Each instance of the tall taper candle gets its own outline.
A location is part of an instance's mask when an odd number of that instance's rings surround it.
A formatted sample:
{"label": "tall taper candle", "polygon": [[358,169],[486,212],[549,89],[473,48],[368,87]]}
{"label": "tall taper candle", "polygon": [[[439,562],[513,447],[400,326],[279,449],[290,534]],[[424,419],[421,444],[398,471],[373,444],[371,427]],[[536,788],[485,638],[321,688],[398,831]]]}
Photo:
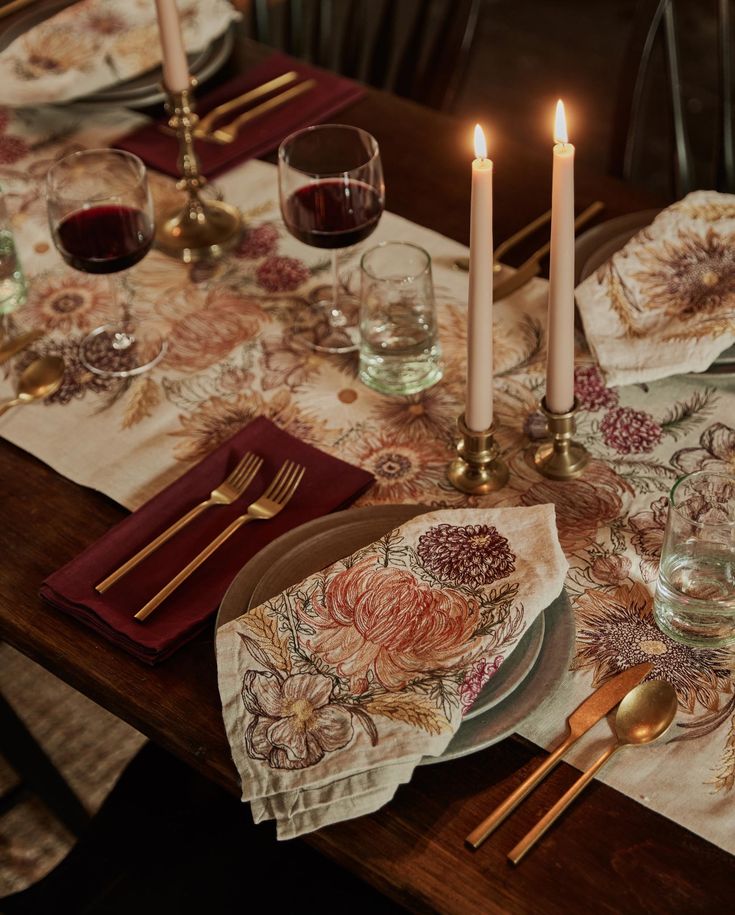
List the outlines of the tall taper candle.
{"label": "tall taper candle", "polygon": [[553,158],[552,201],[549,298],[548,305],[548,343],[546,393],[546,405],[552,413],[562,414],[572,410],[574,402],[574,148],[568,141],[566,122],[563,103],[560,99],[557,104],[555,124]]}
{"label": "tall taper candle", "polygon": [[475,156],[472,166],[468,318],[468,359],[465,422],[470,430],[480,432],[490,428],[493,420],[493,351],[492,347],[493,263],[492,211],[493,163],[488,159],[485,138],[480,126],[476,125],[474,134]]}
{"label": "tall taper candle", "polygon": [[158,20],[163,62],[163,78],[165,87],[171,92],[175,93],[184,91],[190,88],[190,78],[177,7],[174,0],[155,0]]}

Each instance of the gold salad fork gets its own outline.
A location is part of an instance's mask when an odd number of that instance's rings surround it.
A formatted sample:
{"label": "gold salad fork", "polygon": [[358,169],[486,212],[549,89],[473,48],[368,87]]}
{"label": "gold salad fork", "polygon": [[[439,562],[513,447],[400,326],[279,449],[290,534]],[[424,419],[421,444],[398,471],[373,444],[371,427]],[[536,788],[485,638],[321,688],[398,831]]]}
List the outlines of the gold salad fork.
{"label": "gold salad fork", "polygon": [[234,142],[237,137],[241,127],[250,121],[269,111],[274,109],[311,90],[316,84],[315,79],[308,79],[277,95],[270,98],[256,106],[245,111],[230,122],[216,129],[203,132],[197,127],[194,131],[194,135],[198,138],[224,145]]}
{"label": "gold salad fork", "polygon": [[268,520],[274,517],[283,509],[293,496],[305,473],[305,467],[286,460],[267,489],[259,498],[249,505],[245,513],[234,520],[183,569],[134,615],[136,620],[143,621],[185,580],[204,562],[238,529],[251,521],[258,520]]}
{"label": "gold salad fork", "polygon": [[210,506],[221,505],[229,505],[241,497],[254,478],[263,463],[262,459],[248,451],[241,459],[228,477],[212,490],[209,497],[194,507],[94,587],[99,594],[103,593],[129,571]]}

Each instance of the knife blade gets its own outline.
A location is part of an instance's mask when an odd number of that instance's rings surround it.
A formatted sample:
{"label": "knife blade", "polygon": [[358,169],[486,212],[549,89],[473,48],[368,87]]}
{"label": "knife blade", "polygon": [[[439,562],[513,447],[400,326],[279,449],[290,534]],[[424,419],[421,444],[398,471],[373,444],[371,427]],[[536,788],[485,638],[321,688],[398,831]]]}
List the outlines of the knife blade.
{"label": "knife blade", "polygon": [[567,718],[568,735],[556,749],[526,778],[522,784],[467,836],[466,843],[477,849],[487,837],[491,834],[556,765],[568,749],[586,732],[622,700],[625,695],[651,672],[653,665],[649,662],[644,662],[620,673],[605,683],[583,701]]}
{"label": "knife blade", "polygon": [[0,344],[0,364],[3,364],[19,352],[37,340],[44,336],[44,331],[35,329],[16,336],[7,340]]}

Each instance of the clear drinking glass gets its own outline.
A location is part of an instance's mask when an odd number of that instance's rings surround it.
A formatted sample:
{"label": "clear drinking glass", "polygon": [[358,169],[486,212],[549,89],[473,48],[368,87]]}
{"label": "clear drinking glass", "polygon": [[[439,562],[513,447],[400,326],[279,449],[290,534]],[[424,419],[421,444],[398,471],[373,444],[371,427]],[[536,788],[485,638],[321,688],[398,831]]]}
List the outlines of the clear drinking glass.
{"label": "clear drinking glass", "polygon": [[338,272],[338,250],[352,246],[369,236],[375,229],[383,212],[385,191],[379,149],[374,137],[362,129],[345,125],[328,124],[310,127],[292,134],[282,142],[278,152],[279,193],[282,216],[287,229],[295,237],[307,245],[332,250],[332,281],[329,297],[317,303],[310,314],[302,314],[302,324],[295,330],[312,348],[329,353],[342,353],[356,350],[358,345],[357,330],[358,302],[340,288]]}
{"label": "clear drinking glass", "polygon": [[[120,150],[99,149],[76,152],[56,162],[47,173],[47,206],[50,227],[55,246],[65,261],[75,269],[92,274],[108,274],[113,302],[118,302],[118,276],[141,260],[149,252],[154,236],[154,213],[144,164],[137,156]],[[167,346],[158,333],[149,328],[143,333],[138,330],[129,301],[119,305],[121,320],[94,329],[81,343],[79,353],[81,362],[95,374],[124,378],[146,371],[158,362]]]}
{"label": "clear drinking glass", "polygon": [[654,614],[659,627],[675,640],[694,646],[721,646],[735,643],[735,475],[722,472],[699,471],[677,480],[671,491],[658,581],[654,602]]}
{"label": "clear drinking glass", "polygon": [[424,249],[407,242],[385,242],[364,253],[361,262],[360,351],[359,379],[365,384],[385,394],[406,395],[416,393],[436,383],[442,377],[430,256]]}
{"label": "clear drinking glass", "polygon": [[0,195],[0,316],[11,313],[24,304],[27,298],[27,285],[16,251],[15,241],[7,214],[4,198]]}

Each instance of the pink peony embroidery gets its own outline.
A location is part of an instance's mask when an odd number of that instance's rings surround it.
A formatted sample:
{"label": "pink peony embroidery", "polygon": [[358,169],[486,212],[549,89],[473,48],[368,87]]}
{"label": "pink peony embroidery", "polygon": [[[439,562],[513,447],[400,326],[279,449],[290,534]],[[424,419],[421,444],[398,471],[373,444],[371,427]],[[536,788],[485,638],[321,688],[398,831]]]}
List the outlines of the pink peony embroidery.
{"label": "pink peony embroidery", "polygon": [[357,694],[365,692],[373,679],[389,690],[401,689],[414,679],[436,670],[444,670],[457,666],[471,649],[470,643],[477,622],[476,607],[452,588],[433,589],[419,582],[409,571],[375,565],[375,558],[369,557],[338,573],[312,595],[309,608],[297,608],[300,618],[315,633],[304,638],[306,647],[336,669],[339,675],[349,680],[351,690]]}
{"label": "pink peony embroidery", "polygon": [[460,701],[463,715],[467,714],[474,704],[482,689],[498,670],[503,662],[503,655],[498,655],[492,661],[485,658],[479,659],[472,664],[460,689]]}

